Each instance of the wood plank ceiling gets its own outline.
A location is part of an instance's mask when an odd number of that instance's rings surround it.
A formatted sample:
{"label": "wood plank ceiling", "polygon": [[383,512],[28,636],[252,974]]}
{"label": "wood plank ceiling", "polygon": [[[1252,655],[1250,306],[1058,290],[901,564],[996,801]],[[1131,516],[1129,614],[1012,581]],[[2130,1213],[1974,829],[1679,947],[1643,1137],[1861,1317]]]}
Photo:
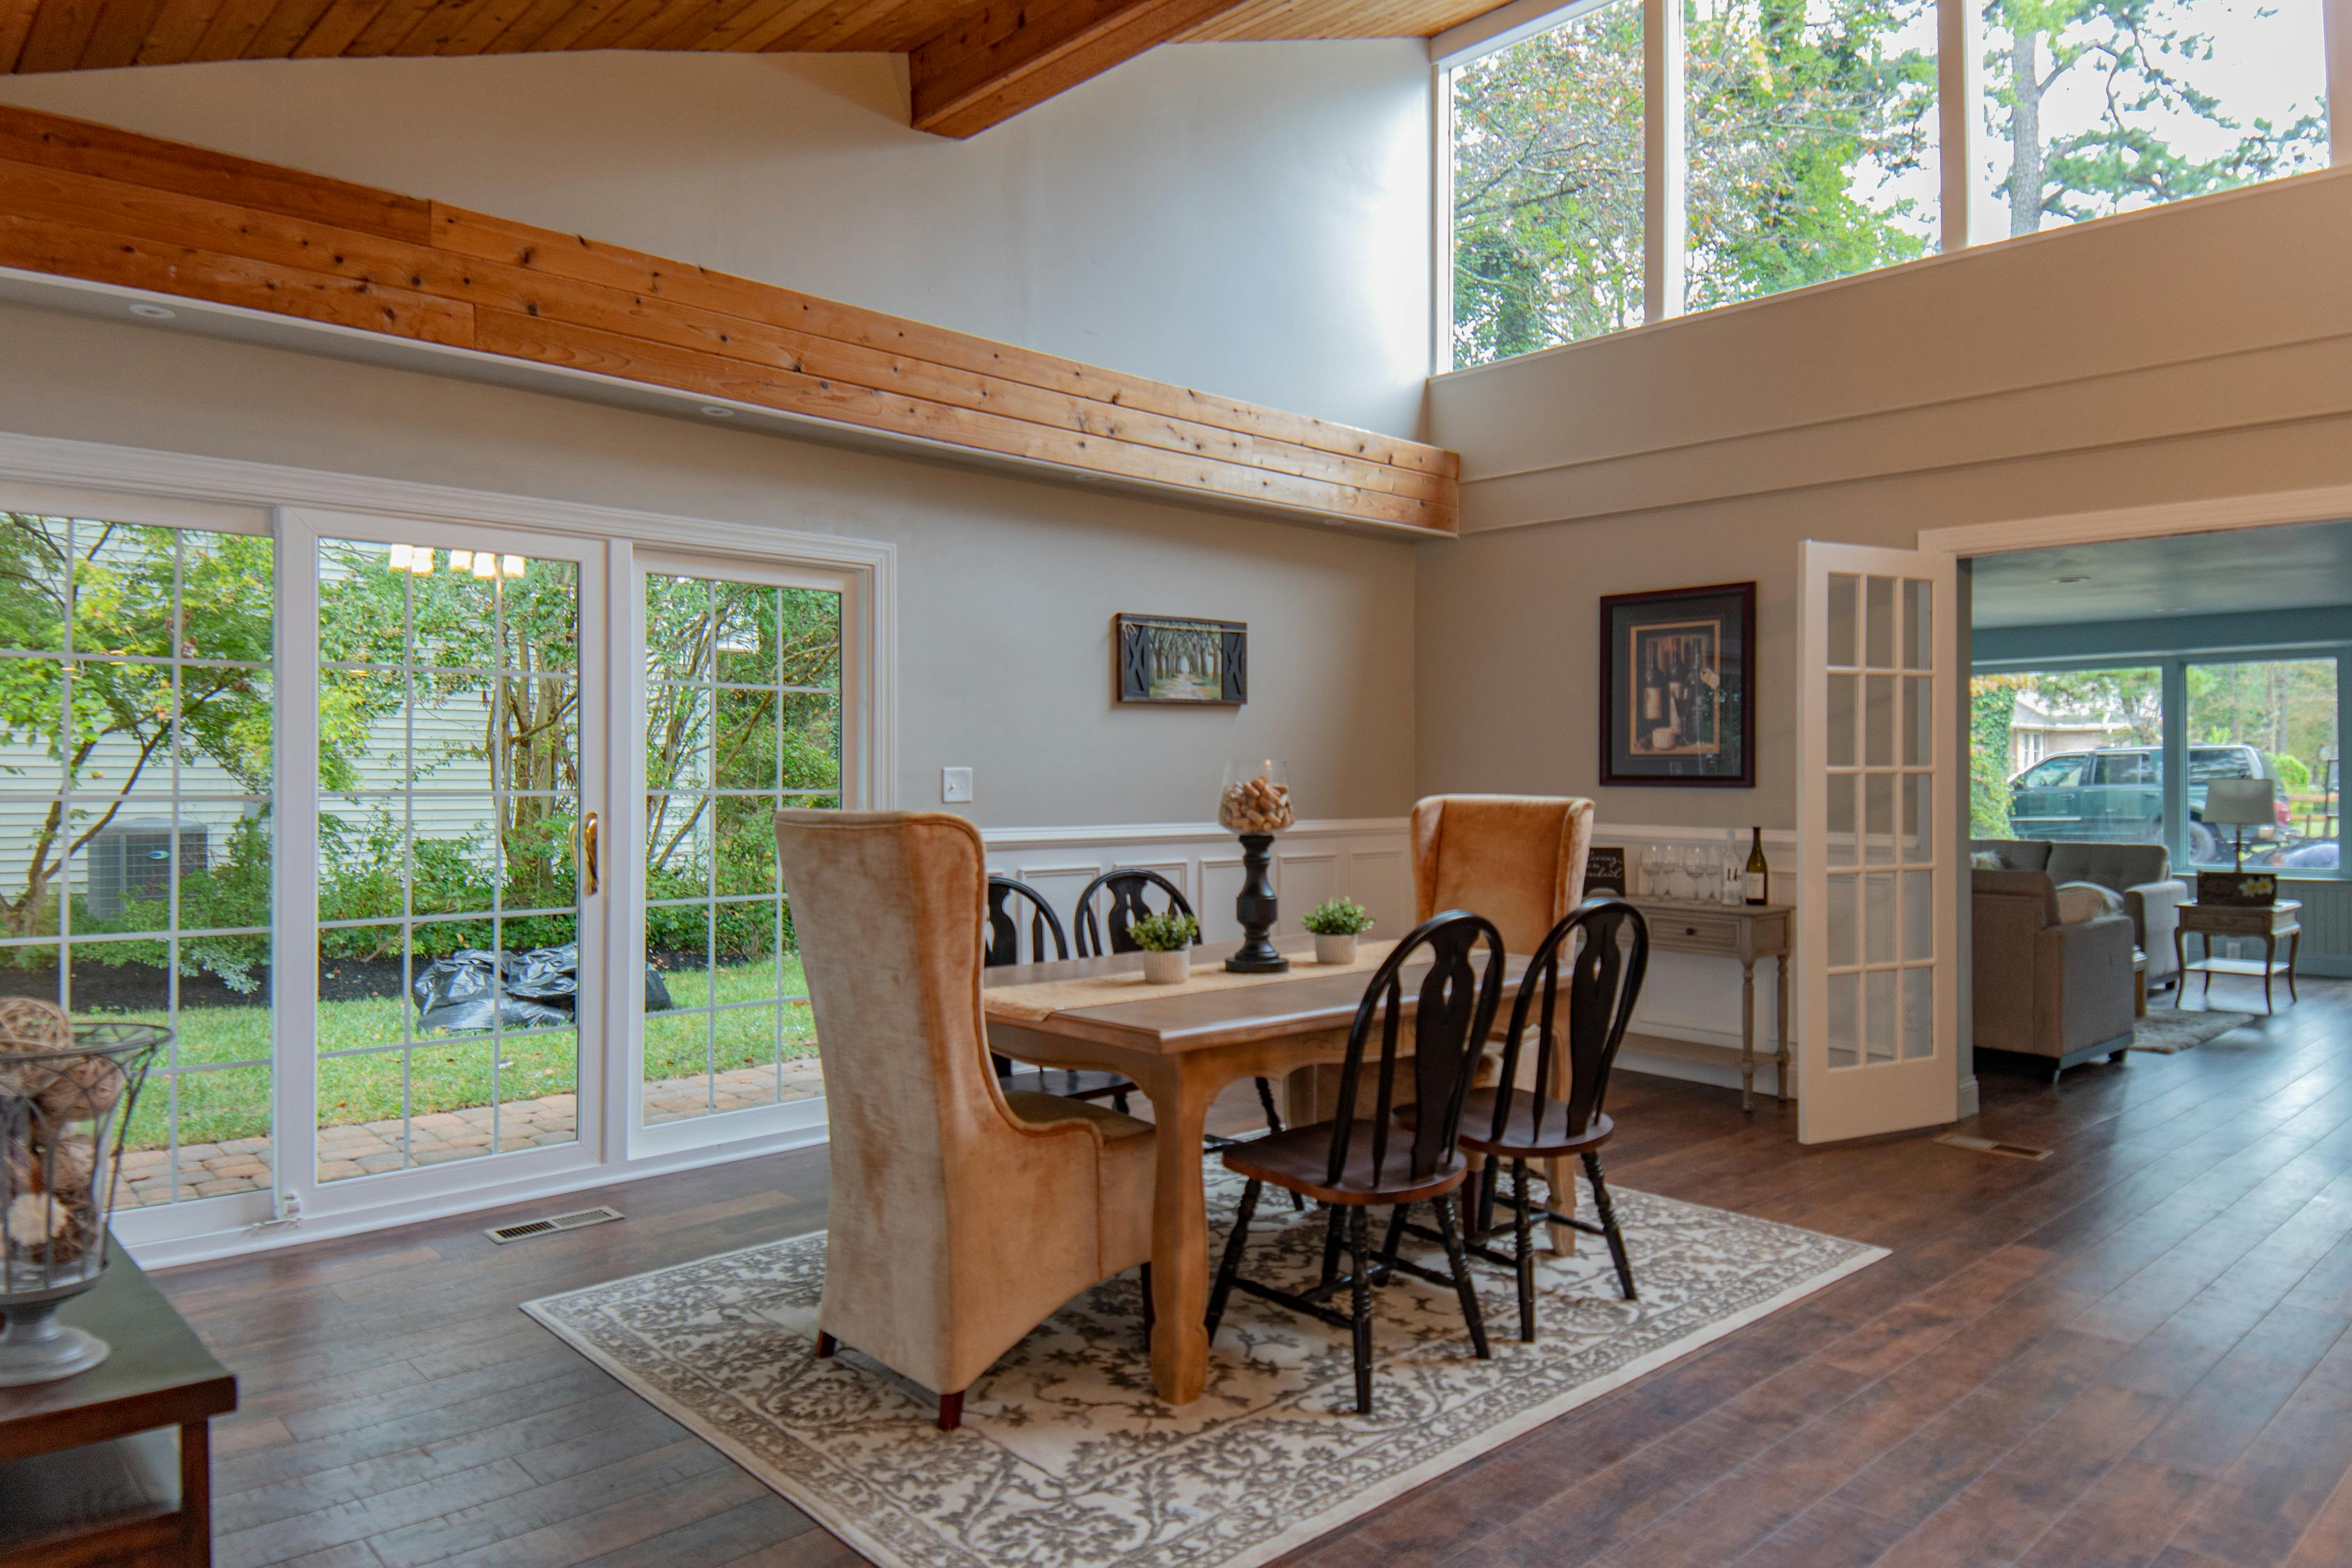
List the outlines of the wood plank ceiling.
{"label": "wood plank ceiling", "polygon": [[965,137],[1163,41],[1427,37],[1495,8],[1500,0],[0,0],[0,75],[247,59],[455,56],[607,49],[758,52],[880,51],[909,54],[918,128]]}
{"label": "wood plank ceiling", "polygon": [[577,372],[1081,474],[1424,534],[1450,534],[1455,521],[1457,458],[1437,447],[1171,385],[454,206],[31,110],[0,106],[0,267],[89,280]]}

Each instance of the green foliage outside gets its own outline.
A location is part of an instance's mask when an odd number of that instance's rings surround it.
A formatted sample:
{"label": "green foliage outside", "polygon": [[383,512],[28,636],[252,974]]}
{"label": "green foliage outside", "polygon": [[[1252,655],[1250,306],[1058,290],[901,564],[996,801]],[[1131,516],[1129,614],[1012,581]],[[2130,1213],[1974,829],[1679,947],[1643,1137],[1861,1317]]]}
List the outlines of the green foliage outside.
{"label": "green foliage outside", "polygon": [[1969,805],[1971,838],[2011,838],[2014,833],[2010,816],[2011,793],[2008,784],[2011,730],[2018,692],[2024,679],[2010,675],[1975,675],[1969,684],[1970,710]]}
{"label": "green foliage outside", "polygon": [[[1937,63],[1932,48],[1896,46],[1933,37],[1930,0],[1685,0],[1687,310],[1707,309],[1916,258],[1936,249],[1942,214],[1930,173],[1937,154]],[[1639,324],[1643,321],[1643,22],[1639,0],[1622,0],[1466,65],[1454,73],[1454,363],[1477,364]],[[2318,103],[2285,124],[2244,121],[2195,81],[2218,47],[2192,0],[1989,0],[1982,116],[1996,183],[2015,235],[2326,165],[2326,121]],[[2089,125],[2057,123],[2084,100],[2102,106]],[[2221,151],[2191,153],[2181,143],[2220,137]]]}

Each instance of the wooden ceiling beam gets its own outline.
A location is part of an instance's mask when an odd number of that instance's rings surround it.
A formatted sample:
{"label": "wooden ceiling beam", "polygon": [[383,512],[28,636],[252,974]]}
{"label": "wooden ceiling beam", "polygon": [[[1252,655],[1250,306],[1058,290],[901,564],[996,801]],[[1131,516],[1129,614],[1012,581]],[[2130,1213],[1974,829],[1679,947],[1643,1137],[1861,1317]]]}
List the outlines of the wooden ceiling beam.
{"label": "wooden ceiling beam", "polygon": [[909,58],[913,127],[947,137],[968,138],[1232,8],[1241,0],[991,0],[911,50]]}
{"label": "wooden ceiling beam", "polygon": [[1059,470],[1431,535],[1454,531],[1459,459],[1438,447],[1160,383],[486,215],[35,111],[0,107],[0,267],[67,276],[594,374]]}

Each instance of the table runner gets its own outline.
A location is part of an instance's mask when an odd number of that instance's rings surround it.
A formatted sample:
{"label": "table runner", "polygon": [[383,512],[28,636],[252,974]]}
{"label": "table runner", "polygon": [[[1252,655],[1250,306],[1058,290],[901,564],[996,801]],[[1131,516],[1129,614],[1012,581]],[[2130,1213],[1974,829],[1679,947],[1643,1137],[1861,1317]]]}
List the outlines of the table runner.
{"label": "table runner", "polygon": [[1356,962],[1343,965],[1317,963],[1311,953],[1291,955],[1291,969],[1276,973],[1237,973],[1224,970],[1221,960],[1194,960],[1196,966],[1185,982],[1175,984],[1147,984],[1139,971],[986,989],[984,1009],[993,1016],[1037,1022],[1066,1010],[1191,994],[1256,984],[1349,973],[1368,973],[1380,966],[1397,943],[1395,939],[1360,942]]}

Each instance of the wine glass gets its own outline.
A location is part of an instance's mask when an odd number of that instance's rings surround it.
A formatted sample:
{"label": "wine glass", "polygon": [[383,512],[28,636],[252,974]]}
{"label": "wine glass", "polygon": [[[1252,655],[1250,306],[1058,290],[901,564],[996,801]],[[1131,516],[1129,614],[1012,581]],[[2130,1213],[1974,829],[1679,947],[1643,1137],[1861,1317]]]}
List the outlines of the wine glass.
{"label": "wine glass", "polygon": [[1686,847],[1683,854],[1682,866],[1689,885],[1688,899],[1697,902],[1705,897],[1704,890],[1706,885],[1708,863],[1705,847],[1697,843]]}
{"label": "wine glass", "polygon": [[1647,898],[1659,899],[1670,896],[1661,847],[1653,841],[1643,846],[1640,854],[1641,892]]}

